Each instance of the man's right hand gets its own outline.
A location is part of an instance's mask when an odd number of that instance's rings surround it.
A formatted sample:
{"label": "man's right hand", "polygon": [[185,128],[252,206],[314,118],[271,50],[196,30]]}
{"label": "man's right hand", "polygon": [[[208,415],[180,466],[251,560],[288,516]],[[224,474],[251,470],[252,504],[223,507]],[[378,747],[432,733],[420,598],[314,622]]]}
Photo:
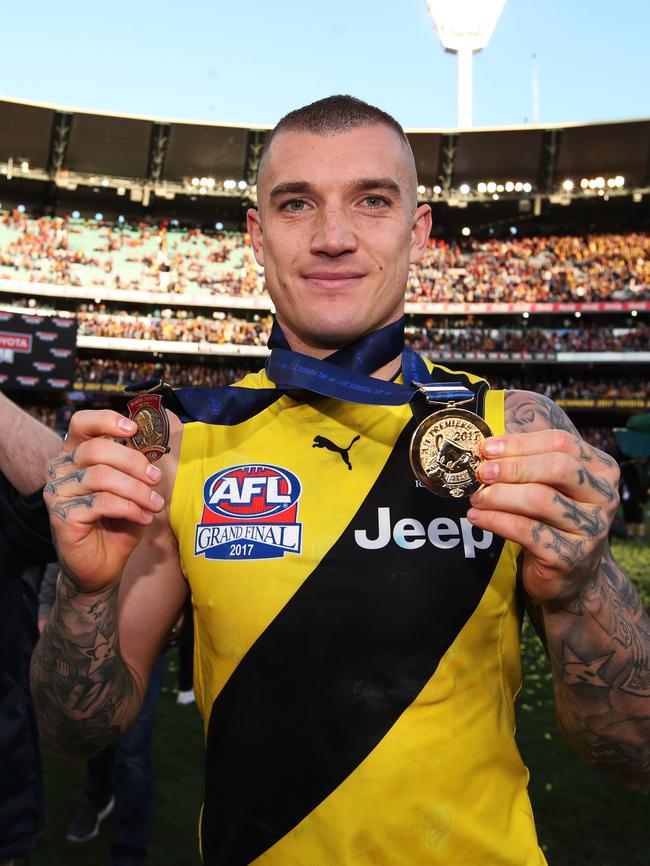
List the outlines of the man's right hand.
{"label": "man's right hand", "polygon": [[82,410],[73,415],[62,453],[48,464],[44,496],[49,511],[53,534],[62,568],[82,592],[93,593],[103,590],[119,579],[127,561],[155,514],[164,508],[164,500],[153,488],[161,478],[161,472],[141,452],[113,440],[131,438],[139,429],[134,422],[111,410]]}

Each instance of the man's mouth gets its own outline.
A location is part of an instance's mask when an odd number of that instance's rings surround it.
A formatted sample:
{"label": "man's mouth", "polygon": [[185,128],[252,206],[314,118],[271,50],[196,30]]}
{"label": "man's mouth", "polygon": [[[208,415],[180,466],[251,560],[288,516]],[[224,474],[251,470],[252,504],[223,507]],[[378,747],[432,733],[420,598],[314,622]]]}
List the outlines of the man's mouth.
{"label": "man's mouth", "polygon": [[354,286],[365,276],[365,273],[354,271],[315,271],[304,274],[303,278],[314,287],[328,289],[342,289]]}

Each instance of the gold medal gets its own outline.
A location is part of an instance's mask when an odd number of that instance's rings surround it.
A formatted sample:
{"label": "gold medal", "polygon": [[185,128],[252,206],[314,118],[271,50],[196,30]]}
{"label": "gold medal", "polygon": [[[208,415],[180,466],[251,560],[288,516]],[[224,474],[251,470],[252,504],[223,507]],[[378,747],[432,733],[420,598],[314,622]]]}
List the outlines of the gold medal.
{"label": "gold medal", "polygon": [[468,497],[483,485],[477,474],[482,461],[479,451],[480,442],[493,435],[486,422],[473,412],[457,408],[451,408],[436,412],[424,419],[417,427],[411,440],[410,451],[410,462],[416,476],[423,486],[440,496],[454,498]]}
{"label": "gold medal", "polygon": [[132,446],[146,455],[149,461],[154,462],[170,451],[169,446],[170,431],[168,418],[162,403],[162,398],[160,394],[145,393],[128,401],[127,405],[129,416],[138,425],[138,431],[131,439]]}

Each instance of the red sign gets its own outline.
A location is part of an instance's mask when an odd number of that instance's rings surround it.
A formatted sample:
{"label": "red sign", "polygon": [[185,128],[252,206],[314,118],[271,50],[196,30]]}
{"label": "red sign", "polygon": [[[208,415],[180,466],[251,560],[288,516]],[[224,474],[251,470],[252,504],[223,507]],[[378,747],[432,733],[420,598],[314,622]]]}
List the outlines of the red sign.
{"label": "red sign", "polygon": [[30,353],[32,350],[32,336],[28,334],[5,332],[0,331],[0,349],[11,350],[17,352]]}

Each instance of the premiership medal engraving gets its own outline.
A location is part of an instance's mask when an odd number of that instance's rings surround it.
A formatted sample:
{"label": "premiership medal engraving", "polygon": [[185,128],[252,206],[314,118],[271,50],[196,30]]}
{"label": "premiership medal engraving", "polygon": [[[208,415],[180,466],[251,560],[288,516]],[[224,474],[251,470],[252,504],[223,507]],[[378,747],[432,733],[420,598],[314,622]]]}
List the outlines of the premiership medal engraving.
{"label": "premiership medal engraving", "polygon": [[481,417],[472,412],[456,407],[436,412],[424,419],[415,430],[411,441],[410,460],[414,473],[423,486],[440,496],[454,498],[468,497],[483,485],[477,474],[482,461],[479,451],[479,445],[486,438],[492,436],[490,428]]}
{"label": "premiership medal engraving", "polygon": [[127,405],[129,416],[138,425],[138,431],[131,439],[132,446],[146,455],[149,461],[154,462],[170,451],[169,444],[170,431],[168,418],[165,410],[162,405],[162,398],[160,394],[153,394],[149,393],[138,396],[128,401]]}

